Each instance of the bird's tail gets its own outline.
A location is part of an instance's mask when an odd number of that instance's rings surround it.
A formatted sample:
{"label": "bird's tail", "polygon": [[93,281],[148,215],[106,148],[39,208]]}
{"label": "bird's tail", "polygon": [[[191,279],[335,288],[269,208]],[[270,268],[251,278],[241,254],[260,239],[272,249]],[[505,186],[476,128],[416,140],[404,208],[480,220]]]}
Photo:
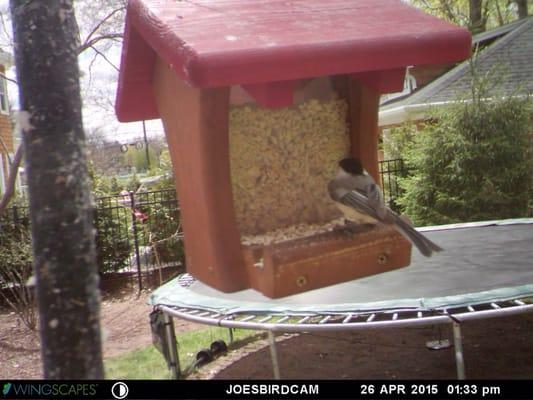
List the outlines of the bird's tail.
{"label": "bird's tail", "polygon": [[439,252],[443,250],[442,248],[430,240],[422,234],[416,230],[408,223],[397,215],[394,215],[394,224],[395,228],[421,252],[424,256],[429,257],[435,252]]}

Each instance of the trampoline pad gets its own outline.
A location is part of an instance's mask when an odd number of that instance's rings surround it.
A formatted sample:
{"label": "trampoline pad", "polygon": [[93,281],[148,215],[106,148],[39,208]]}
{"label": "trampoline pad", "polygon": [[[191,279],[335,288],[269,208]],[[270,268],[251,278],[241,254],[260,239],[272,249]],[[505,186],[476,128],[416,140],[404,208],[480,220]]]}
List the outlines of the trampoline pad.
{"label": "trampoline pad", "polygon": [[427,236],[446,250],[429,258],[423,257],[417,250],[413,249],[411,266],[278,299],[271,299],[252,289],[231,293],[223,293],[193,279],[185,286],[183,277],[179,277],[160,287],[150,296],[149,303],[153,305],[163,305],[194,308],[217,312],[224,315],[243,312],[250,313],[351,313],[361,311],[411,309],[429,309],[472,305],[493,301],[533,296],[533,218],[440,226],[420,229]]}

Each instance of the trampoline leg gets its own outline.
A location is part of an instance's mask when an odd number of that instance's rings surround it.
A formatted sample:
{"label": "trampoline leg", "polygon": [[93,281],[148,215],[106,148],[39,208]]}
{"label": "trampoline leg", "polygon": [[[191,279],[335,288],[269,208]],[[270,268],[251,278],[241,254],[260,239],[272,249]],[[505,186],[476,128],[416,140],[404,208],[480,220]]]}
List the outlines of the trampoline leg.
{"label": "trampoline leg", "polygon": [[177,342],[176,340],[174,326],[172,317],[163,312],[165,327],[165,339],[167,347],[169,353],[170,367],[173,379],[180,379],[180,371],[179,358],[177,350]]}
{"label": "trampoline leg", "polygon": [[454,345],[456,362],[457,374],[457,380],[465,380],[465,368],[463,352],[462,337],[460,324],[456,321],[453,321],[453,327]]}
{"label": "trampoline leg", "polygon": [[278,359],[277,351],[276,346],[275,337],[273,332],[269,330],[268,333],[272,363],[273,369],[274,379],[279,380],[280,378],[280,373]]}
{"label": "trampoline leg", "polygon": [[234,335],[233,328],[228,328],[229,334],[229,342],[231,345],[234,341]]}

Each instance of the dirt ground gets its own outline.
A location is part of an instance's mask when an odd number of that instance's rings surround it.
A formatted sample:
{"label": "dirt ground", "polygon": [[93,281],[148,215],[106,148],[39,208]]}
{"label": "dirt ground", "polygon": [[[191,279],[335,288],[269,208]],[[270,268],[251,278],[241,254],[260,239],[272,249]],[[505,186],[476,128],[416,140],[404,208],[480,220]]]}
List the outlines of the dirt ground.
{"label": "dirt ground", "polygon": [[[101,318],[104,339],[103,348],[104,358],[112,357],[138,349],[152,343],[149,321],[150,306],[145,303],[149,292],[143,291],[139,297],[134,286],[122,288],[108,295],[104,295],[101,306]],[[29,330],[19,322],[16,315],[3,309],[0,313],[0,379],[42,379],[42,370],[39,339],[38,334]],[[179,320],[175,320],[175,328],[177,333],[192,329],[199,329],[198,325]]]}
{"label": "dirt ground", "polygon": [[[451,326],[435,327],[409,328],[293,335],[289,336],[279,335],[277,346],[281,379],[456,379],[456,367],[453,347],[442,350],[429,350],[425,343],[441,338],[453,341]],[[523,315],[469,322],[464,323],[462,328],[466,375],[470,379],[533,379],[533,313]],[[190,378],[213,379],[273,379],[273,372],[270,352],[266,339],[218,359],[204,368]]]}
{"label": "dirt ground", "polygon": [[[326,332],[318,334],[280,335],[277,347],[282,378],[291,379],[454,379],[456,375],[453,348],[438,351],[426,349],[425,343],[440,338],[452,340],[451,328],[447,326],[442,328],[434,327],[373,330],[353,332]],[[523,315],[470,322],[463,324],[464,350],[467,377],[474,379],[533,379],[533,313]],[[102,304],[102,324],[106,338],[104,345],[104,358],[112,357],[151,344],[151,335],[148,320],[150,308],[145,302],[147,291],[139,298],[131,288],[104,298]],[[0,379],[40,379],[42,375],[38,336],[19,324],[15,315],[5,311],[0,313]],[[189,378],[196,379],[268,379],[273,377],[270,354],[266,340],[260,340],[233,351],[205,366]],[[198,329],[198,325],[175,319],[177,333],[192,329]]]}

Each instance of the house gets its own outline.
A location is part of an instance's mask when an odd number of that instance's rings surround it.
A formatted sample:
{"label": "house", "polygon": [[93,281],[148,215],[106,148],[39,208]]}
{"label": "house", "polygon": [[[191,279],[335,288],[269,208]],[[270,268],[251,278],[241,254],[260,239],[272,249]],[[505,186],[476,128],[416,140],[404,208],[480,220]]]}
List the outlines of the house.
{"label": "house", "polygon": [[6,187],[6,183],[8,178],[10,169],[9,160],[13,158],[15,148],[13,132],[8,97],[6,81],[4,75],[6,71],[13,63],[12,57],[10,54],[0,50],[0,133],[0,194],[4,192]]}
{"label": "house", "polygon": [[[495,29],[473,36],[473,48],[480,47],[480,52],[476,67],[478,74],[483,75],[493,71],[502,77],[502,83],[494,88],[494,93],[505,96],[509,95],[533,93],[533,17],[529,17]],[[408,71],[404,92],[389,97],[381,104],[379,116],[379,125],[382,132],[389,128],[396,126],[408,121],[416,122],[426,119],[429,111],[432,107],[445,105],[456,101],[458,97],[467,94],[471,86],[471,77],[469,60],[468,59],[442,75],[425,86],[420,85],[415,72]]]}

